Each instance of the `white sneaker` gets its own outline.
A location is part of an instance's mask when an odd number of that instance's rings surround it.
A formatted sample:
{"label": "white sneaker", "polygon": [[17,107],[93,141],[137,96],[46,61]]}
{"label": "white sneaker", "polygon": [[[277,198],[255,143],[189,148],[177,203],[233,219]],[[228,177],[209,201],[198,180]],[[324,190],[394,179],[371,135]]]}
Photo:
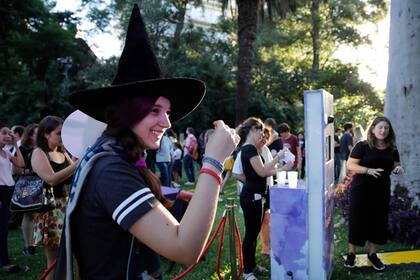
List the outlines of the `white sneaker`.
{"label": "white sneaker", "polygon": [[176,188],[179,188],[180,186],[181,185],[175,182],[172,182],[172,186]]}
{"label": "white sneaker", "polygon": [[186,185],[194,185],[196,183],[192,182],[189,182],[189,181],[184,184]]}
{"label": "white sneaker", "polygon": [[262,266],[258,265],[256,265],[255,269],[254,267],[254,272],[258,274],[265,274],[269,272],[270,271],[266,268]]}
{"label": "white sneaker", "polygon": [[246,280],[259,280],[255,277],[254,273],[250,272],[252,273],[243,273],[243,279]]}

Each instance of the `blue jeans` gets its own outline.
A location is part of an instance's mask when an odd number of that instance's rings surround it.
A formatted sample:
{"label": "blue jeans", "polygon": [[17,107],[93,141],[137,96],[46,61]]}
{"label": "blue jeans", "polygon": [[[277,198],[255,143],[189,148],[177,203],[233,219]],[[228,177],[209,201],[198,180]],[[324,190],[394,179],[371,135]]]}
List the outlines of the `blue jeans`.
{"label": "blue jeans", "polygon": [[171,187],[171,177],[169,169],[169,162],[156,162],[156,164],[160,172],[160,180],[162,185],[164,186]]}
{"label": "blue jeans", "polygon": [[194,169],[193,162],[191,154],[186,154],[183,159],[184,169],[185,171],[189,182],[194,182],[195,180]]}
{"label": "blue jeans", "polygon": [[10,216],[10,212],[9,207],[11,199],[13,194],[14,188],[13,186],[0,186],[0,200],[1,204],[0,211],[0,266],[4,266],[9,264],[10,262],[8,254],[8,224]]}
{"label": "blue jeans", "polygon": [[340,176],[341,170],[341,164],[342,166],[341,159],[341,155],[338,153],[337,152],[334,156],[334,177],[337,182]]}

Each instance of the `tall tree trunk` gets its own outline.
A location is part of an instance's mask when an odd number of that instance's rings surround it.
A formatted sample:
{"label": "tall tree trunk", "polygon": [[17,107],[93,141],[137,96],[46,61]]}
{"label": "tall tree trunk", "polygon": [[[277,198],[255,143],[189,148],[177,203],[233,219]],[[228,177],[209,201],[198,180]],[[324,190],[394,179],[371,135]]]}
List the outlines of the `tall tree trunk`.
{"label": "tall tree trunk", "polygon": [[420,143],[420,123],[418,119],[420,115],[420,7],[420,1],[416,0],[409,0],[401,1],[391,0],[391,23],[389,45],[389,63],[387,85],[387,93],[385,101],[385,115],[389,117],[391,121],[396,134],[396,139],[402,165],[405,171],[404,176],[400,176],[397,180],[400,185],[407,188],[411,197],[415,198],[414,204],[420,206],[419,196],[420,192],[420,155],[419,151]]}
{"label": "tall tree trunk", "polygon": [[170,1],[176,10],[176,14],[174,16],[175,29],[174,34],[170,43],[169,46],[168,54],[166,58],[165,68],[163,68],[165,73],[171,73],[176,70],[174,68],[178,67],[175,62],[179,54],[178,52],[181,45],[182,37],[182,32],[184,28],[185,18],[187,8],[188,0],[176,0],[174,1]]}
{"label": "tall tree trunk", "polygon": [[252,68],[255,56],[253,44],[256,38],[257,22],[257,0],[242,0],[237,2],[238,4],[238,42],[239,46],[238,57],[237,90],[236,103],[236,125],[247,117],[248,113],[248,101],[252,78]]}
{"label": "tall tree trunk", "polygon": [[312,26],[311,35],[312,39],[313,61],[312,66],[312,70],[315,72],[319,70],[319,52],[320,24],[319,5],[320,0],[312,0],[311,8]]}
{"label": "tall tree trunk", "polygon": [[178,11],[177,12],[176,19],[177,21],[173,39],[172,46],[174,49],[178,49],[180,45],[181,41],[181,35],[184,27],[187,5],[188,1],[184,1],[180,1],[174,4],[176,6]]}

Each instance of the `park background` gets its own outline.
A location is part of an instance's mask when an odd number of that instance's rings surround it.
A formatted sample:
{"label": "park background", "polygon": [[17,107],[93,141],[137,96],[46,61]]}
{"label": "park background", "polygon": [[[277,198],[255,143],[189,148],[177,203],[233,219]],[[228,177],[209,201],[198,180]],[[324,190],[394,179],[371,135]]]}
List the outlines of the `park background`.
{"label": "park background", "polygon": [[[271,1],[243,0],[234,5],[235,1],[163,0],[134,1],[130,0],[82,0],[76,11],[57,10],[54,1],[44,0],[23,0],[19,1],[1,1],[0,17],[0,119],[10,125],[37,122],[45,115],[54,114],[64,118],[73,111],[67,100],[68,93],[76,90],[110,85],[117,68],[118,56],[95,55],[93,44],[121,46],[132,4],[139,4],[154,47],[161,63],[165,76],[187,76],[201,79],[207,83],[207,94],[201,106],[187,118],[172,126],[181,133],[187,125],[200,131],[210,128],[213,120],[220,119],[233,126],[248,116],[273,117],[279,122],[289,122],[294,134],[303,132],[303,90],[323,88],[334,95],[335,127],[341,127],[346,120],[367,127],[374,115],[384,114],[391,118],[397,134],[397,143],[406,173],[402,178],[394,179],[393,185],[395,202],[390,228],[396,247],[417,248],[420,244],[419,198],[420,182],[420,155],[416,151],[420,143],[418,118],[420,114],[419,72],[420,68],[420,1],[350,0],[283,0]],[[347,47],[360,55],[360,48],[368,48],[373,35],[365,29],[385,19],[389,15],[389,69],[386,89],[378,87],[373,78],[360,71],[360,65],[348,63],[355,52],[337,53]],[[211,23],[191,19],[187,12],[192,9],[201,9],[205,5],[220,8],[224,16]],[[88,39],[109,32],[120,39],[93,41]],[[343,205],[339,204],[337,213],[345,212],[345,195]],[[205,264],[207,277],[212,273],[211,266]],[[387,62],[387,56],[379,56],[376,60]],[[15,252],[18,259],[25,263],[19,252]],[[365,62],[373,55],[366,54]],[[207,279],[203,276],[189,279]],[[344,250],[337,249],[337,256]],[[26,279],[33,279],[35,274]],[[337,257],[336,266],[340,264]]]}

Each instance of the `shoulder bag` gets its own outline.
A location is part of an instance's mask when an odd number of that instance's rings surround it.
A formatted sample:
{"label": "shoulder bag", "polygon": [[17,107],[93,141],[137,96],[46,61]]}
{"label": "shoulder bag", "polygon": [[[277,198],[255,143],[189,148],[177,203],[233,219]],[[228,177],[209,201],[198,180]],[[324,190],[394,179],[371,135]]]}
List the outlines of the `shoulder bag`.
{"label": "shoulder bag", "polygon": [[[10,205],[10,210],[14,212],[46,212],[51,210],[55,208],[55,200],[52,189],[44,186],[44,181],[31,170],[30,175],[21,175],[17,182],[16,182]],[[30,154],[29,158],[32,156]]]}

